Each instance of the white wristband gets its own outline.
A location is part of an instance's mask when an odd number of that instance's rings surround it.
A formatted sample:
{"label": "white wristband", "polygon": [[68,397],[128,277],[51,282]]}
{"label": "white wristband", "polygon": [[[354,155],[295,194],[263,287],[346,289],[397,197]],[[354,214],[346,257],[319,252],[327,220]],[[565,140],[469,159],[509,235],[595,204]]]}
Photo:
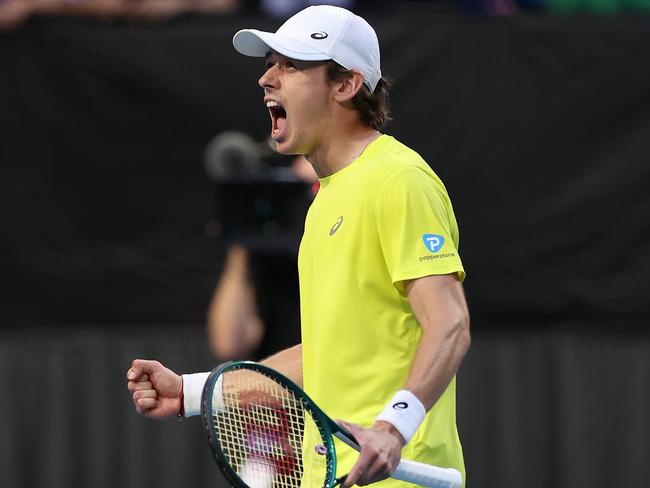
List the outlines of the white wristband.
{"label": "white wristband", "polygon": [[210,373],[208,372],[202,373],[186,374],[182,375],[183,383],[184,407],[184,416],[187,417],[199,415],[201,410],[201,398],[204,385]]}
{"label": "white wristband", "polygon": [[409,442],[425,418],[426,413],[426,409],[420,401],[414,394],[407,390],[401,390],[396,393],[376,419],[376,420],[389,422],[398,430],[407,443]]}

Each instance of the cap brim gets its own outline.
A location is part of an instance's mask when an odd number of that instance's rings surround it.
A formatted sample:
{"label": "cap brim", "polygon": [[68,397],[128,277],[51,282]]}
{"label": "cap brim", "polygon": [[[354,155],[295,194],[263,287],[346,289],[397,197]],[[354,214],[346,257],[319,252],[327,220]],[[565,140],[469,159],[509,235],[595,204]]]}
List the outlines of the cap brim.
{"label": "cap brim", "polygon": [[323,53],[318,51],[303,43],[294,39],[274,33],[260,31],[253,29],[245,29],[237,32],[233,38],[233,47],[240,53],[247,56],[258,57],[265,57],[268,52],[272,50],[292,59],[307,61],[315,61],[332,59],[331,57]]}

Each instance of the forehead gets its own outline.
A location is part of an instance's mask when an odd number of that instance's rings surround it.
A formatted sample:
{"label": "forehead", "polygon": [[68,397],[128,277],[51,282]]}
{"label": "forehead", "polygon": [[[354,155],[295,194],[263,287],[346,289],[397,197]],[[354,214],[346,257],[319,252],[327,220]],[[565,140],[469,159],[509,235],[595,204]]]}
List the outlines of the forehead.
{"label": "forehead", "polygon": [[273,50],[269,50],[265,56],[265,63],[276,62],[291,62],[293,65],[301,70],[305,70],[325,65],[328,61],[310,61],[298,60],[281,54]]}
{"label": "forehead", "polygon": [[281,60],[286,61],[284,60],[293,61],[298,61],[283,55],[275,51],[272,50],[268,50],[265,56],[265,61],[272,60]]}

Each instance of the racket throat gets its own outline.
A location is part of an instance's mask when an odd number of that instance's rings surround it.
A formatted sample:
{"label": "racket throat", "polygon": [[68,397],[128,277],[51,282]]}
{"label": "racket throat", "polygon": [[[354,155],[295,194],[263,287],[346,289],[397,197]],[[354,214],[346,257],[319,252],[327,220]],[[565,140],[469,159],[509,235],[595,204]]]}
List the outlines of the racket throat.
{"label": "racket throat", "polygon": [[360,451],[360,447],[359,445],[351,434],[349,436],[339,431],[339,432],[334,433],[334,436],[342,442],[353,449],[357,450],[355,451]]}

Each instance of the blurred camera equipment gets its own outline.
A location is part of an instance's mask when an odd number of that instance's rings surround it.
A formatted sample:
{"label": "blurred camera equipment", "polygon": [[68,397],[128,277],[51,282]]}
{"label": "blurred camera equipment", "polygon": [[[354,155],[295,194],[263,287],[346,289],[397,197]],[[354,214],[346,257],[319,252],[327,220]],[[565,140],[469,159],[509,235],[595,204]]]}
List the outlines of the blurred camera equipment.
{"label": "blurred camera equipment", "polygon": [[221,245],[241,244],[251,251],[258,253],[296,253],[303,232],[305,215],[313,197],[310,184],[299,179],[289,167],[294,158],[275,153],[272,140],[259,142],[243,132],[227,131],[219,134],[210,141],[205,150],[204,163],[207,175],[214,184],[212,217],[207,226],[208,235],[216,238]]}

